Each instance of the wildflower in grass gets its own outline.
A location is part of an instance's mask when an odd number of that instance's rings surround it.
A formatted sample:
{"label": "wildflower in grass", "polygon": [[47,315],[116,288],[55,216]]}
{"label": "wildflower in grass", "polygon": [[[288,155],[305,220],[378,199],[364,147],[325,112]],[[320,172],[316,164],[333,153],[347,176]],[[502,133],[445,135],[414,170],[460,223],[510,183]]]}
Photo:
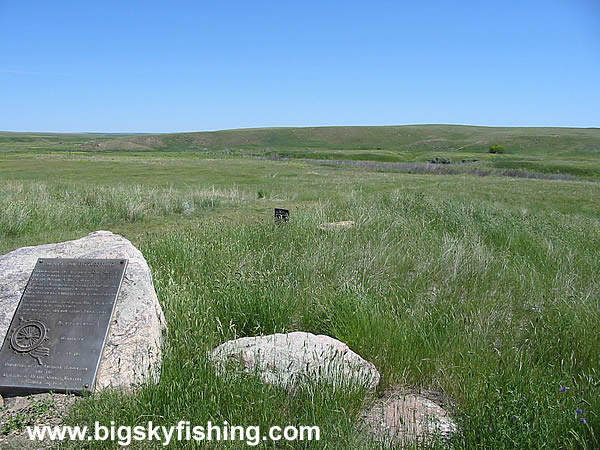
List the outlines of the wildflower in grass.
{"label": "wildflower in grass", "polygon": [[577,409],[576,412],[578,414],[582,414],[583,412],[583,410],[581,409]]}
{"label": "wildflower in grass", "polygon": [[566,387],[562,387],[558,390],[561,392],[567,392],[569,388],[565,386]]}
{"label": "wildflower in grass", "polygon": [[586,424],[587,422],[585,418],[581,418],[580,421],[582,424]]}

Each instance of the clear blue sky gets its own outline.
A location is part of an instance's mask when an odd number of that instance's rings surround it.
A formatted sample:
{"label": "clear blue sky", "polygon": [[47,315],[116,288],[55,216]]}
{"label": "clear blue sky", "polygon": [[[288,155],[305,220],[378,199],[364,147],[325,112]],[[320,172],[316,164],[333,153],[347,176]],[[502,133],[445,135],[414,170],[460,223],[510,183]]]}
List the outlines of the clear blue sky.
{"label": "clear blue sky", "polygon": [[531,126],[600,126],[600,0],[382,1],[143,1],[48,1],[0,0],[0,130],[35,131],[173,132],[271,126],[362,125],[430,123]]}

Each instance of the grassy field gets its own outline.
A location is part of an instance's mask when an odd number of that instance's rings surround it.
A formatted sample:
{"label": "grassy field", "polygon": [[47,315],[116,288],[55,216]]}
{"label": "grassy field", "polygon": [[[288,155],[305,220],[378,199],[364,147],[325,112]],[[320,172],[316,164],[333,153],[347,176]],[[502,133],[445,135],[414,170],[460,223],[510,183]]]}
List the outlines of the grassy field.
{"label": "grassy field", "polygon": [[[150,265],[169,327],[161,381],[129,397],[108,392],[81,401],[68,418],[69,423],[92,424],[96,420],[132,426],[150,420],[168,426],[182,420],[250,425],[318,424],[322,429],[320,443],[288,443],[289,448],[372,448],[375,444],[356,428],[364,392],[344,392],[323,386],[306,386],[293,395],[250,378],[216,379],[205,353],[225,340],[238,337],[299,330],[332,335],[375,364],[383,377],[380,390],[399,385],[436,390],[451,400],[460,431],[450,444],[457,448],[600,448],[600,294],[600,229],[599,134],[598,130],[552,129],[496,129],[441,126],[434,134],[434,128],[401,127],[417,139],[443,139],[416,149],[412,143],[393,141],[397,127],[371,128],[355,135],[327,127],[311,134],[301,130],[258,130],[159,136],[2,135],[0,159],[0,254],[22,246],[76,238],[102,228],[124,235],[142,250]],[[433,155],[479,155],[486,167],[508,165],[519,170],[575,175],[571,181],[457,174],[413,174],[377,168],[332,165],[310,159],[351,159],[365,151],[364,160],[421,162]],[[275,226],[271,216],[276,205],[291,208],[291,220],[286,226]],[[355,220],[355,228],[331,232],[320,231],[321,222]],[[505,145],[511,153],[498,159],[484,152],[491,141]],[[92,146],[118,139],[122,148]],[[291,158],[286,160],[256,159],[269,153]],[[467,152],[456,144],[474,141]],[[303,154],[309,142],[312,154]],[[370,153],[391,159],[370,158]]]}
{"label": "grassy field", "polygon": [[[556,128],[512,128],[447,125],[415,125],[411,126],[290,128],[273,128],[153,135],[89,134],[30,134],[0,133],[0,152],[20,152],[34,150],[38,152],[150,153],[189,153],[206,156],[236,155],[275,158],[288,158],[420,163],[436,158],[446,158],[457,164],[467,160],[469,168],[520,169],[543,173],[560,173],[586,177],[600,177],[600,129]],[[503,154],[492,154],[487,151],[492,144],[503,145],[507,151]]]}

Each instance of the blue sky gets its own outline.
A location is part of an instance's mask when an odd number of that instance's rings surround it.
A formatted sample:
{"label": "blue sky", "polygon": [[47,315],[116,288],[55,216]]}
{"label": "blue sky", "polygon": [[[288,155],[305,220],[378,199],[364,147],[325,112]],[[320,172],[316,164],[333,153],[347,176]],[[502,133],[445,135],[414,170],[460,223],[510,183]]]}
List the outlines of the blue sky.
{"label": "blue sky", "polygon": [[369,125],[431,123],[450,123],[499,126],[600,126],[600,0],[509,1],[314,1],[289,2],[237,1],[32,1],[0,0],[0,130],[27,131],[169,132],[274,126]]}

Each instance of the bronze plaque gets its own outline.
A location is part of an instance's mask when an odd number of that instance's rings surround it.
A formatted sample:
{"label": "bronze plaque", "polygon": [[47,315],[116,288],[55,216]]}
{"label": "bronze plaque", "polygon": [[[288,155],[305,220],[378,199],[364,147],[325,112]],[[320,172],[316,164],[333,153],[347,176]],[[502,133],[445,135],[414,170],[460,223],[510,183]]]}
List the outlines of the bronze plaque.
{"label": "bronze plaque", "polygon": [[93,391],[100,360],[127,263],[127,259],[63,259],[41,258],[37,262],[16,310],[0,351],[0,394],[27,394],[51,391],[65,393],[80,393]]}

